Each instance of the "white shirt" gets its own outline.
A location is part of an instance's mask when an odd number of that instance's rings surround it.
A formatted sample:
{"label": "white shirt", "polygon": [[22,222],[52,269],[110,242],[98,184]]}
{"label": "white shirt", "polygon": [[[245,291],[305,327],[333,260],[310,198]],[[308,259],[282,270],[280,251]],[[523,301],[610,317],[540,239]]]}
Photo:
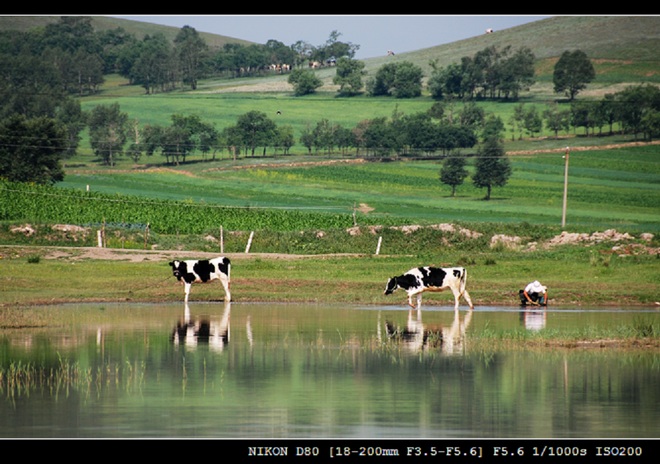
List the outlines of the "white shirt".
{"label": "white shirt", "polygon": [[544,294],[546,291],[546,287],[544,287],[539,281],[535,281],[531,283],[526,286],[525,291],[528,294],[533,293],[537,293]]}

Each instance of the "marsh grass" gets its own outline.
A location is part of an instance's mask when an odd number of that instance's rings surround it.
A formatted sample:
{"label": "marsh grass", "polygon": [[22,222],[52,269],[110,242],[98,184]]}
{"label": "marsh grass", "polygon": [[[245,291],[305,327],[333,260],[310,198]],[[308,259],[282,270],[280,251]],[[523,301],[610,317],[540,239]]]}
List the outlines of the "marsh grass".
{"label": "marsh grass", "polygon": [[58,354],[58,359],[51,365],[15,360],[5,367],[0,365],[0,395],[11,401],[36,394],[45,394],[56,397],[62,395],[67,397],[75,392],[85,397],[113,388],[117,388],[129,393],[137,391],[142,387],[145,381],[146,366],[144,361],[107,362],[95,367],[83,367],[79,361],[73,361],[64,358]]}

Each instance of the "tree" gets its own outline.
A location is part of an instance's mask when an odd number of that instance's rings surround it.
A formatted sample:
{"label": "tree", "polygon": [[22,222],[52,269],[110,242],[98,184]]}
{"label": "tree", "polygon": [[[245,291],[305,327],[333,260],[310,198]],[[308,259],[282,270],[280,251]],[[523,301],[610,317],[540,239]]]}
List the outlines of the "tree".
{"label": "tree", "polygon": [[401,118],[400,131],[405,134],[405,140],[404,144],[416,151],[431,153],[435,151],[438,147],[438,126],[427,111],[426,113],[415,113],[410,115],[406,115]]}
{"label": "tree", "polygon": [[600,114],[599,119],[609,126],[609,135],[613,135],[613,127],[617,116],[615,96],[614,94],[606,94],[603,99],[599,102],[596,111]]}
{"label": "tree", "polygon": [[118,102],[110,105],[98,105],[91,111],[88,124],[91,146],[95,154],[100,157],[104,165],[114,166],[117,157],[121,156],[123,152],[123,148],[127,140],[128,128],[128,115],[121,112]]}
{"label": "tree", "polygon": [[185,162],[185,159],[188,153],[192,151],[194,144],[191,138],[189,130],[185,127],[175,123],[163,129],[161,140],[161,146],[163,155],[165,156],[168,163],[171,156],[177,165],[181,162],[179,161]]}
{"label": "tree", "polygon": [[278,127],[276,131],[275,146],[282,149],[284,154],[288,154],[289,150],[295,143],[294,131],[293,127],[289,125],[284,125],[286,126]]}
{"label": "tree", "polygon": [[581,127],[585,127],[585,135],[589,135],[589,128],[593,127],[592,110],[591,112],[592,104],[589,102],[575,102],[575,101],[571,104],[570,113],[570,118],[571,124],[574,128]]}
{"label": "tree", "polygon": [[491,137],[494,137],[498,139],[502,138],[505,131],[505,127],[503,122],[500,117],[490,114],[485,117],[481,127],[481,138],[485,140]]}
{"label": "tree", "polygon": [[323,83],[312,71],[300,69],[294,69],[289,76],[288,81],[289,84],[293,85],[294,89],[294,96],[300,96],[310,94],[315,92],[316,88],[321,87]]}
{"label": "tree", "polygon": [[39,116],[54,116],[58,104],[65,99],[65,94],[60,76],[54,67],[39,57],[35,57],[24,50],[15,56],[0,53],[0,118],[20,113],[28,118]]}
{"label": "tree", "polygon": [[455,197],[456,187],[463,184],[469,173],[465,167],[467,163],[465,157],[460,155],[454,155],[446,158],[443,163],[440,173],[440,181],[444,184],[452,187],[451,197]]}
{"label": "tree", "polygon": [[377,156],[385,156],[391,153],[396,145],[396,135],[392,129],[392,126],[384,116],[367,121],[369,122],[364,126],[362,135],[365,148],[368,150],[372,150]]}
{"label": "tree", "polygon": [[642,118],[642,128],[644,132],[646,140],[652,141],[654,137],[658,137],[660,134],[660,111],[653,109],[648,109],[644,114]]}
{"label": "tree", "polygon": [[323,150],[330,154],[335,145],[335,126],[330,123],[330,121],[325,118],[318,122],[312,133],[315,147],[317,152]]}
{"label": "tree", "polygon": [[134,83],[143,86],[147,94],[153,93],[158,89],[163,90],[167,90],[174,80],[173,76],[175,75],[172,68],[172,50],[170,45],[166,38],[161,34],[157,34],[153,36],[146,36],[140,45],[138,55],[133,64],[131,71],[131,77]]}
{"label": "tree", "polygon": [[269,64],[287,64],[290,66],[295,63],[296,57],[296,52],[292,48],[277,40],[269,39],[266,44],[265,47],[269,54],[268,58]]}
{"label": "tree", "polygon": [[556,139],[560,130],[568,131],[570,124],[570,112],[566,110],[560,110],[557,104],[554,103],[543,112],[547,128],[554,132]]}
{"label": "tree", "polygon": [[525,130],[530,134],[530,136],[534,137],[534,134],[541,132],[543,125],[542,120],[538,113],[536,106],[529,106],[525,112],[523,121]]}
{"label": "tree", "polygon": [[269,140],[273,140],[275,136],[276,125],[272,120],[268,118],[266,114],[255,110],[247,113],[239,117],[236,125],[241,138],[242,144],[250,150],[252,156],[254,156],[256,147],[261,146],[266,147]]}
{"label": "tree", "polygon": [[638,133],[642,132],[646,132],[646,127],[651,120],[644,121],[645,114],[650,111],[660,111],[660,90],[655,85],[649,84],[643,85],[631,86],[617,93],[615,97],[617,111],[616,112],[626,133],[633,133],[636,139]]}
{"label": "tree", "polygon": [[332,58],[343,58],[341,57],[353,58],[357,50],[359,50],[360,46],[349,42],[345,43],[338,40],[342,34],[335,30],[333,30],[330,34],[328,39],[324,45],[317,48],[318,49],[313,50],[312,57],[320,61],[325,61]]}
{"label": "tree", "polygon": [[67,148],[66,153],[67,157],[74,156],[81,140],[80,134],[87,124],[87,115],[82,110],[79,100],[67,98],[60,105],[56,110],[56,119],[63,123],[66,134],[66,140]]}
{"label": "tree", "polygon": [[484,143],[477,158],[475,165],[475,172],[472,178],[474,185],[478,188],[487,188],[487,193],[484,199],[490,201],[491,195],[492,187],[500,187],[506,185],[507,181],[511,174],[511,167],[510,162],[505,156],[505,152],[502,144],[500,140],[494,137],[489,137]]}
{"label": "tree", "polygon": [[49,184],[64,180],[64,170],[59,162],[65,157],[67,148],[65,130],[61,123],[51,118],[39,117],[29,119],[21,115],[15,115],[0,122],[0,178],[21,182],[32,182],[40,184]]}
{"label": "tree", "polygon": [[441,130],[439,133],[441,137],[441,142],[439,142],[439,147],[443,149],[445,153],[450,153],[462,149],[473,147],[478,141],[475,132],[470,127],[450,125],[451,124],[443,124],[440,126]]}
{"label": "tree", "polygon": [[205,156],[209,152],[216,143],[218,135],[213,125],[205,122],[197,115],[184,115],[176,114],[172,116],[172,125],[182,129],[184,131],[180,133],[181,140],[177,141],[178,151],[184,162],[187,155],[198,149]]}
{"label": "tree", "polygon": [[379,68],[374,78],[368,81],[367,86],[368,93],[373,96],[393,96],[397,98],[411,98],[421,95],[423,71],[420,67],[410,62],[404,61],[402,62],[385,64]]}
{"label": "tree", "polygon": [[335,129],[336,144],[342,154],[346,154],[346,149],[350,147],[354,147],[356,144],[354,133],[349,129],[339,125],[337,125]]}
{"label": "tree", "polygon": [[400,62],[396,70],[392,93],[395,98],[411,98],[421,96],[423,74],[422,69],[418,66],[408,62]]}
{"label": "tree", "polygon": [[198,80],[202,74],[203,69],[202,64],[208,49],[207,45],[194,28],[185,25],[179,32],[174,40],[177,55],[182,74],[183,83],[189,85],[192,90],[196,90]]}
{"label": "tree", "polygon": [[428,89],[433,99],[439,100],[447,96],[455,96],[461,99],[463,88],[463,71],[461,65],[455,63],[443,68],[438,68],[437,63],[433,62],[431,64],[433,70],[427,84]]}
{"label": "tree", "polygon": [[345,57],[343,57],[338,60],[336,74],[333,79],[333,83],[339,86],[338,94],[342,96],[351,96],[359,94],[363,87],[362,77],[365,73],[364,69],[365,65],[363,61],[355,60]]}
{"label": "tree", "polygon": [[561,56],[555,65],[553,76],[554,91],[557,93],[563,93],[572,101],[581,90],[585,89],[587,84],[594,80],[595,76],[595,71],[591,62],[585,53],[580,50],[562,52]]}
{"label": "tree", "polygon": [[499,90],[503,93],[505,98],[510,98],[517,99],[521,90],[528,90],[534,82],[534,66],[535,56],[529,48],[522,47],[510,57],[506,57],[501,64],[499,86]]}

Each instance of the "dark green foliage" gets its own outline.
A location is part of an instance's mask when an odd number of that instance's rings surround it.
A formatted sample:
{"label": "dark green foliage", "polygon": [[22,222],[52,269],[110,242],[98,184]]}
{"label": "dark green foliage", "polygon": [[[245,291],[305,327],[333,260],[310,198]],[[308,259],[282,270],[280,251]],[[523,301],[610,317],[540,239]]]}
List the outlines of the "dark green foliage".
{"label": "dark green foliage", "polygon": [[554,89],[556,93],[563,93],[572,101],[578,93],[586,87],[596,76],[594,68],[586,53],[580,50],[573,51],[565,51],[561,56],[555,65],[553,77]]}
{"label": "dark green foliage", "polygon": [[448,185],[452,187],[452,192],[451,196],[455,197],[456,187],[462,184],[469,174],[466,168],[467,160],[462,156],[458,155],[456,156],[448,156],[443,162],[442,168],[440,172],[440,181],[444,184]]}
{"label": "dark green foliage", "polygon": [[65,131],[62,125],[53,119],[42,117],[30,119],[17,115],[0,122],[0,177],[19,182],[32,182],[40,184],[48,184],[63,180],[64,172],[60,161],[65,157],[66,149],[66,142]]}
{"label": "dark green foliage", "polygon": [[294,69],[291,73],[287,81],[294,86],[294,94],[297,96],[307,95],[313,93],[318,88],[322,86],[322,82],[312,71],[301,69]]}
{"label": "dark green foliage", "polygon": [[487,188],[487,193],[484,199],[490,201],[491,195],[492,187],[500,187],[506,184],[512,172],[510,162],[506,156],[501,143],[497,138],[488,138],[485,142],[475,163],[475,172],[473,176],[473,182],[476,187],[481,188]]}

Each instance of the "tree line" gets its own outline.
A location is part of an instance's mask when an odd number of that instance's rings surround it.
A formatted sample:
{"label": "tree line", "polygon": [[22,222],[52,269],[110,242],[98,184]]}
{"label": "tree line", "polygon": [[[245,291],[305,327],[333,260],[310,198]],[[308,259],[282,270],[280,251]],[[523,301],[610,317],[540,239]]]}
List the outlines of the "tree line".
{"label": "tree line", "polygon": [[[131,84],[142,86],[146,93],[167,92],[183,86],[195,90],[200,79],[211,77],[234,77],[255,76],[270,72],[295,72],[290,79],[296,96],[312,92],[322,84],[306,65],[338,65],[334,80],[342,97],[360,94],[366,86],[368,96],[390,95],[399,98],[411,98],[421,95],[423,74],[420,67],[407,61],[387,63],[363,84],[364,63],[353,58],[360,45],[340,41],[340,32],[332,31],[324,44],[315,46],[301,40],[289,45],[273,40],[260,44],[229,43],[218,49],[211,49],[193,27],[183,26],[172,42],[160,33],[145,35],[141,40],[121,28],[95,32],[90,17],[65,17],[40,29],[25,32],[9,31],[0,32],[0,66],[11,83],[5,96],[12,97],[15,106],[20,106],[19,95],[37,90],[83,95],[98,92],[106,74],[116,73],[128,79]],[[522,47],[514,51],[510,45],[501,49],[491,46],[444,68],[439,67],[436,60],[431,62],[432,71],[427,86],[432,98],[515,98],[534,82],[534,55],[528,47]],[[582,52],[566,52],[557,63],[555,89],[559,92],[565,91],[571,100],[594,76],[592,65]],[[28,74],[32,79],[25,83]]]}
{"label": "tree line", "polygon": [[508,130],[512,140],[526,136],[535,137],[544,127],[557,135],[561,132],[583,128],[585,135],[596,135],[596,130],[611,133],[617,123],[623,132],[642,136],[643,140],[652,140],[660,131],[660,89],[652,85],[637,85],[608,96],[599,101],[575,101],[567,108],[555,103],[547,104],[542,112],[537,105],[521,103],[516,106],[509,122],[488,114],[475,102],[438,101],[425,112],[404,115],[396,109],[390,117],[381,117],[360,121],[353,127],[345,127],[325,119],[307,125],[296,140],[292,126],[277,124],[263,112],[251,111],[238,117],[235,124],[220,129],[196,115],[172,115],[170,124],[165,126],[151,125],[141,126],[120,109],[119,104],[99,105],[84,113],[77,100],[63,99],[49,116],[31,116],[16,114],[0,119],[0,176],[15,181],[50,183],[62,180],[64,174],[60,163],[76,152],[82,130],[88,129],[92,150],[102,164],[113,165],[122,157],[128,157],[137,163],[145,156],[162,155],[167,163],[185,163],[190,155],[199,154],[205,160],[215,160],[218,153],[229,153],[232,157],[248,156],[285,155],[298,143],[311,155],[336,153],[367,157],[413,156],[446,156],[468,151],[490,138],[503,139]]}
{"label": "tree line", "polygon": [[[478,150],[473,181],[476,185],[487,189],[486,198],[490,198],[491,187],[504,185],[511,172],[502,144],[502,133],[504,125],[499,118],[487,115],[475,105],[467,105],[458,112],[454,121],[441,104],[435,104],[429,111],[406,115],[396,111],[388,118],[377,118],[363,121],[351,129],[324,119],[304,129],[299,142],[306,147],[309,154],[332,153],[339,149],[344,155],[351,147],[357,155],[368,157],[385,157],[395,155],[431,155],[441,153],[445,156],[441,181],[455,189],[468,176],[465,167],[468,158],[462,154],[462,150],[474,148],[480,140],[484,143]],[[198,153],[205,159],[215,159],[218,151],[227,151],[234,157],[266,156],[267,147],[286,154],[295,141],[293,130],[289,125],[279,126],[263,112],[251,111],[239,116],[235,124],[218,131],[210,124],[193,115],[172,115],[169,126],[149,125],[141,128],[119,109],[119,104],[99,105],[92,110],[89,119],[90,142],[94,152],[104,164],[113,165],[119,156],[125,155],[137,162],[144,156],[159,154],[165,157],[167,163],[185,163],[189,154]]]}
{"label": "tree line", "polygon": [[[305,62],[334,63],[336,57],[353,57],[360,45],[339,41],[340,33],[332,30],[326,43],[316,46],[301,40],[289,46],[272,39],[265,44],[252,44],[228,43],[218,49],[211,49],[193,27],[183,26],[172,42],[161,33],[147,34],[140,40],[120,27],[103,31],[94,31],[91,17],[61,17],[59,21],[32,31],[0,31],[0,68],[5,76],[12,78],[13,89],[25,94],[44,86],[53,91],[82,95],[93,94],[99,90],[105,75],[115,73],[144,88],[146,93],[165,92],[183,86],[195,90],[200,79],[215,76],[235,77],[250,76],[302,66]],[[20,85],[20,79],[31,75],[33,82]]]}
{"label": "tree line", "polygon": [[[267,63],[291,63],[298,66],[289,77],[299,95],[311,92],[321,84],[313,72],[301,65],[306,60],[332,61],[337,71],[334,79],[341,95],[351,96],[363,92],[364,63],[351,58],[359,46],[338,41],[340,34],[333,32],[326,43],[316,48],[302,42],[288,46],[273,40],[264,45],[228,45],[212,54],[193,28],[183,27],[172,44],[158,34],[138,40],[120,29],[95,33],[88,17],[63,17],[60,21],[35,32],[0,32],[0,176],[13,180],[48,183],[64,179],[60,162],[76,152],[82,131],[88,128],[93,152],[103,164],[113,165],[118,158],[127,156],[137,162],[144,156],[163,154],[167,163],[183,163],[192,152],[213,159],[218,151],[228,150],[233,156],[266,154],[267,148],[284,155],[297,143],[291,126],[280,127],[263,113],[251,112],[239,117],[235,125],[218,130],[213,124],[193,115],[173,115],[170,126],[140,126],[115,105],[100,105],[89,112],[83,112],[76,97],[97,91],[106,72],[121,72],[148,92],[168,90],[181,81],[194,88],[213,63],[215,72],[234,73],[257,69]],[[305,128],[297,141],[311,154],[354,151],[358,156],[445,155],[472,148],[492,120],[473,101],[479,98],[514,98],[531,82],[533,55],[524,47],[518,50],[490,47],[443,69],[433,63],[428,85],[435,102],[427,113],[408,115],[395,113],[390,117],[362,121],[350,129],[322,120]],[[585,135],[619,126],[622,131],[649,140],[660,133],[660,90],[654,85],[637,85],[592,102],[573,99],[592,77],[593,68],[585,54],[575,51],[562,54],[555,68],[555,91],[564,93],[571,102],[569,107],[552,102],[540,113],[537,105],[519,104],[509,122],[511,138],[537,135],[544,126],[556,134],[584,127]],[[422,69],[411,63],[404,61],[384,64],[366,84],[367,94],[409,98],[422,94]]]}

